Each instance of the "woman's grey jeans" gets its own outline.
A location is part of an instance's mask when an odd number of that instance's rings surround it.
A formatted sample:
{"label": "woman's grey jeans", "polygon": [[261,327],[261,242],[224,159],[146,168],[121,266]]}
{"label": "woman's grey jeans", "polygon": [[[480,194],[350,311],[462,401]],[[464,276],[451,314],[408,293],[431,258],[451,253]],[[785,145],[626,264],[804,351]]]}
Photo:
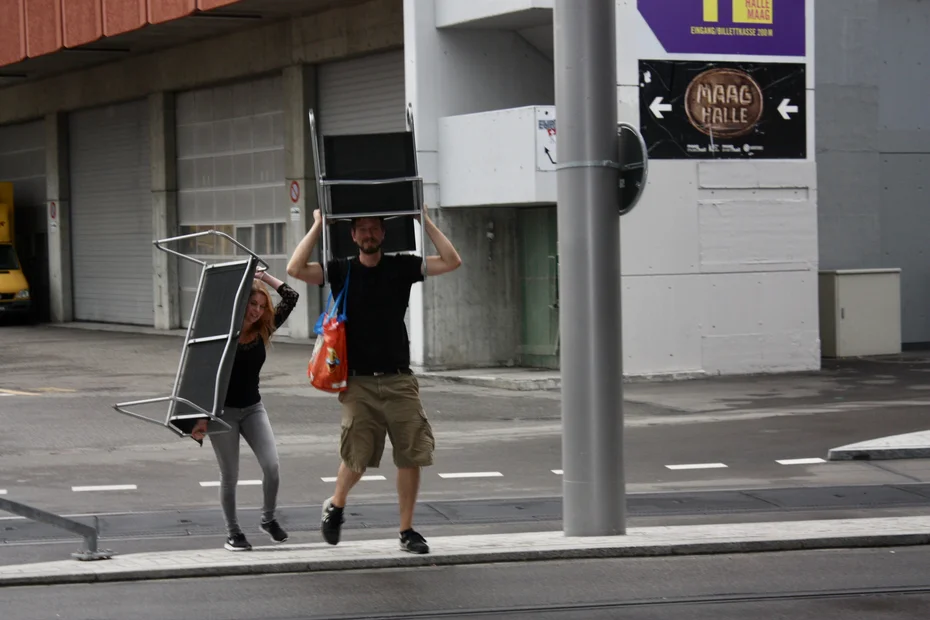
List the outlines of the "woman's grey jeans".
{"label": "woman's grey jeans", "polygon": [[226,524],[227,531],[230,536],[241,532],[237,519],[236,506],[236,493],[239,474],[239,459],[240,437],[244,438],[256,456],[263,473],[263,506],[262,522],[271,521],[274,517],[279,484],[279,461],[273,432],[264,405],[260,402],[247,408],[225,407],[221,419],[232,427],[230,431],[208,435],[219,465],[220,475],[220,498]]}

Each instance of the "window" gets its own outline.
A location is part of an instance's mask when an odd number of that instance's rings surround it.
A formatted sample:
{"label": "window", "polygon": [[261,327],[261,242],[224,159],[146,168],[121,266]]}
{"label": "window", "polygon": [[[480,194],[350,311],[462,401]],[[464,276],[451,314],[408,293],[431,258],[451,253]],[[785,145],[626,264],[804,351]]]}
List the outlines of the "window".
{"label": "window", "polygon": [[18,270],[19,267],[15,251],[12,245],[0,245],[0,270]]}
{"label": "window", "polygon": [[[238,242],[247,248],[251,249],[253,245],[252,234],[253,230],[251,226],[237,226],[236,229],[235,237]],[[236,250],[236,255],[246,255],[246,252],[237,247]]]}
{"label": "window", "polygon": [[[226,238],[214,235],[205,235],[184,240],[181,245],[180,251],[188,255],[211,256],[233,256],[235,246]],[[214,226],[204,225],[180,226],[180,235],[187,235],[214,230],[232,236],[235,232],[235,227],[231,225],[218,225]]]}
{"label": "window", "polygon": [[285,255],[287,251],[285,234],[286,230],[286,224],[282,223],[271,223],[267,224],[256,224],[254,227],[254,234],[255,238],[253,251],[260,256],[277,255]]}

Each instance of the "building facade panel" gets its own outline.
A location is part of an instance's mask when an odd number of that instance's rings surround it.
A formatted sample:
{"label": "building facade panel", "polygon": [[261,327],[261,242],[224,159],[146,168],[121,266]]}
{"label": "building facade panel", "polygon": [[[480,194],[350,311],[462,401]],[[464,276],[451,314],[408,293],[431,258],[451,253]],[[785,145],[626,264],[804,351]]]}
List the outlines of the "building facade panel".
{"label": "building facade panel", "polygon": [[105,36],[109,37],[138,29],[144,26],[147,20],[147,0],[103,0],[103,29]]}
{"label": "building facade panel", "polygon": [[60,0],[27,0],[26,5],[26,37],[27,47],[26,52],[29,57],[34,57],[53,52],[61,48],[62,44],[62,25],[61,12],[62,8]]}
{"label": "building facade panel", "polygon": [[161,23],[181,18],[190,14],[196,9],[196,0],[149,0],[148,15],[148,22],[154,24]]}
{"label": "building facade panel", "polygon": [[25,0],[0,0],[0,23],[3,29],[0,38],[0,67],[22,61],[26,56],[25,13]]}
{"label": "building facade panel", "polygon": [[98,40],[103,36],[103,9],[102,0],[67,0],[62,3],[62,16],[63,46],[68,47],[75,47]]}
{"label": "building facade panel", "polygon": [[70,118],[71,205],[71,230],[74,313],[75,320],[151,326],[154,322],[152,271],[152,211],[149,107],[144,100],[74,112]]}

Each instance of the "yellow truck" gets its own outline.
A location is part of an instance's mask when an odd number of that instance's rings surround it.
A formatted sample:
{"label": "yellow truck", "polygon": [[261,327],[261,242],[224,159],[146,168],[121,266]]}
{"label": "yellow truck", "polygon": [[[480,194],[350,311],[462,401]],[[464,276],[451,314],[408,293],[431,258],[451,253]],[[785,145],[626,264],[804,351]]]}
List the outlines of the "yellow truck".
{"label": "yellow truck", "polygon": [[12,183],[0,183],[0,319],[9,316],[26,319],[29,315],[31,308],[31,297],[28,283],[22,270],[15,248],[14,213],[13,187]]}

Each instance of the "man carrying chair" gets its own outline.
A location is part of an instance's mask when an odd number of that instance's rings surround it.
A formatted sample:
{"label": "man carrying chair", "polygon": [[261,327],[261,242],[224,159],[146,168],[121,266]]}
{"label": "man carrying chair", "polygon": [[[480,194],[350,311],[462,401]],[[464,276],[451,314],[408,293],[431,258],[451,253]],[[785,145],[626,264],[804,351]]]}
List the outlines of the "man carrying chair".
{"label": "man carrying chair", "polygon": [[[430,219],[424,206],[422,214],[424,227],[438,254],[423,258],[412,255],[384,255],[382,249],[385,233],[384,219],[380,217],[359,217],[352,220],[351,237],[358,249],[357,258],[327,260],[326,274],[334,297],[342,290],[347,274],[351,273],[346,298],[348,317],[346,324],[348,379],[347,389],[337,395],[343,410],[341,425],[340,462],[334,494],[323,503],[321,530],[325,542],[335,546],[339,542],[348,494],[367,469],[379,467],[386,435],[391,437],[394,463],[398,469],[397,487],[400,510],[400,548],[411,553],[429,553],[429,548],[423,536],[413,529],[413,515],[420,484],[420,469],[433,463],[434,437],[420,400],[418,383],[410,368],[409,340],[404,319],[408,306],[411,287],[426,276],[437,276],[457,269],[462,261],[452,244]],[[297,247],[287,266],[287,275],[323,287],[325,279],[323,265],[308,260],[320,236],[323,222],[320,211],[315,210],[313,225]]]}

